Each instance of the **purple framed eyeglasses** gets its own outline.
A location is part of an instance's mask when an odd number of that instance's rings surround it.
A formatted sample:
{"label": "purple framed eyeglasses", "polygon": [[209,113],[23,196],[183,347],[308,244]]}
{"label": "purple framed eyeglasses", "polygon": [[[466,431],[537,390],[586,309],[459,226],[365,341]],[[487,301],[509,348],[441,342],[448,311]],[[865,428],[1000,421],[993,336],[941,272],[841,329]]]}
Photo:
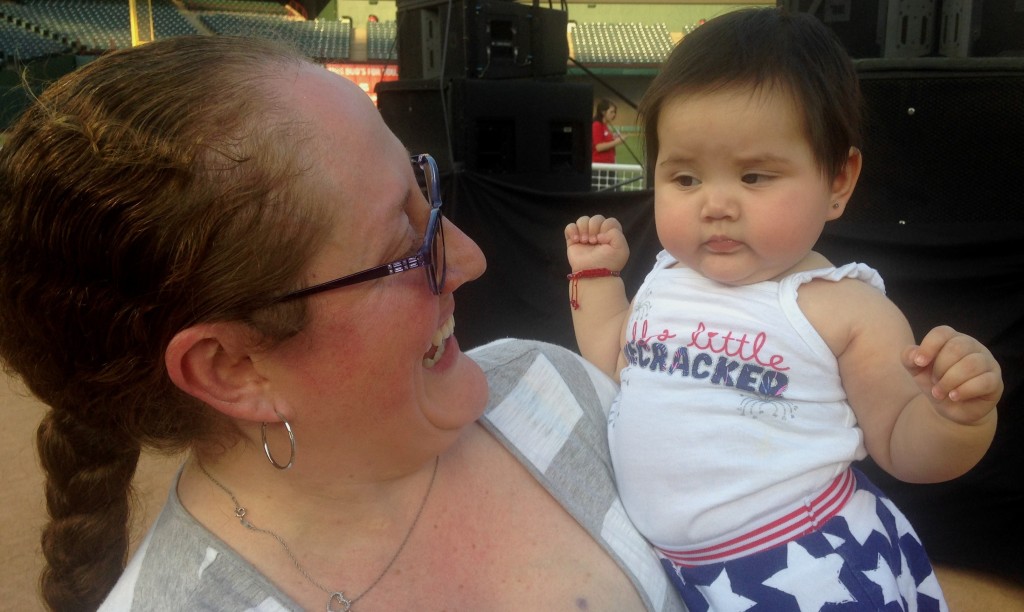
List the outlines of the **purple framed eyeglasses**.
{"label": "purple framed eyeglasses", "polygon": [[425,270],[429,287],[434,295],[439,295],[444,287],[446,272],[446,259],[441,207],[440,184],[436,162],[429,154],[422,154],[411,157],[413,170],[423,194],[430,206],[430,214],[427,225],[423,244],[416,255],[380,265],[355,273],[287,293],[277,298],[276,302],[285,302],[319,293],[376,279],[418,268]]}

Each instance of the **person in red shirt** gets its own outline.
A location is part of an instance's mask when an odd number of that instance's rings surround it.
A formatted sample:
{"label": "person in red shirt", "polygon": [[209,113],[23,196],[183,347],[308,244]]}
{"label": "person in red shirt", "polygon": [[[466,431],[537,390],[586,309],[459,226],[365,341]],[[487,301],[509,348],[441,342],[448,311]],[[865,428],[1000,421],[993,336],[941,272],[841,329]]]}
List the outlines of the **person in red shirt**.
{"label": "person in red shirt", "polygon": [[596,106],[592,127],[592,162],[599,163],[615,163],[615,147],[625,142],[625,137],[618,133],[611,125],[616,116],[617,110],[615,104],[607,99],[600,99]]}

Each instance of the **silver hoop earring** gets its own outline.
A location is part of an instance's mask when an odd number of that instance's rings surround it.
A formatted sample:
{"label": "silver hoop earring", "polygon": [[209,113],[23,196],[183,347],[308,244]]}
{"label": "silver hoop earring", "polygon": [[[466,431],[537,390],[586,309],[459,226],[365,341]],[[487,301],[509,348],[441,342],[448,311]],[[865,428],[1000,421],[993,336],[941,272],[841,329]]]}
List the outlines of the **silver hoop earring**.
{"label": "silver hoop earring", "polygon": [[289,469],[293,465],[296,452],[296,443],[294,434],[290,424],[275,408],[275,413],[282,421],[288,434],[290,446],[290,453],[288,462],[284,465],[277,463],[273,457],[267,441],[266,429],[268,424],[265,422],[261,422],[261,436],[266,457],[274,467],[280,470],[284,470]]}

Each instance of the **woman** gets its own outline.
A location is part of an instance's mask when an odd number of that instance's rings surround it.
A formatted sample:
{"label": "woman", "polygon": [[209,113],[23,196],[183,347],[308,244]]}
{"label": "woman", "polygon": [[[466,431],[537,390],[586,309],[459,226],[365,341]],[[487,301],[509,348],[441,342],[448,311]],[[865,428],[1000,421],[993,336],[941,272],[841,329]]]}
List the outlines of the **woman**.
{"label": "woman", "polygon": [[592,126],[592,163],[616,163],[615,147],[625,142],[625,137],[618,133],[612,125],[617,113],[617,107],[609,99],[600,99],[596,105]]}
{"label": "woman", "polygon": [[[50,408],[37,433],[51,520],[43,534],[45,602],[55,610],[108,609],[680,609],[650,551],[628,523],[614,494],[602,438],[609,383],[570,354],[548,347],[511,341],[483,348],[470,360],[452,336],[455,289],[482,274],[486,262],[474,243],[442,217],[432,160],[410,157],[360,88],[269,42],[225,37],[185,37],[106,55],[59,81],[17,122],[0,154],[0,356]],[[141,448],[190,452],[160,517],[123,574],[130,516],[129,489]]]}

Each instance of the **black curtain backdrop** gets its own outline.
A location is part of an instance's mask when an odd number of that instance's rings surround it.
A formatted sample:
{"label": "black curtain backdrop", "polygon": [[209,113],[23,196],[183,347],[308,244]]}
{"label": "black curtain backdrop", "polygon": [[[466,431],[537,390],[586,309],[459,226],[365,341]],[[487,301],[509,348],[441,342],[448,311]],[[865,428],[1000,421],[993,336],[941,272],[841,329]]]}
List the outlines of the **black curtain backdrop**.
{"label": "black curtain backdrop", "polygon": [[620,218],[630,243],[631,257],[623,276],[630,292],[634,292],[653,263],[657,249],[651,192],[551,193],[505,183],[491,175],[462,172],[451,177],[451,187],[446,194],[445,213],[479,244],[487,257],[488,267],[482,278],[462,287],[456,294],[457,335],[462,345],[475,346],[497,338],[512,337],[540,339],[577,350],[568,303],[568,268],[563,232],[565,225],[584,214],[603,214]]}
{"label": "black curtain backdrop", "polygon": [[[1024,458],[1022,454],[1024,394],[1021,371],[1024,330],[1024,224],[1017,213],[1017,220],[956,222],[895,219],[870,220],[856,214],[829,224],[817,248],[837,264],[860,260],[878,269],[885,279],[889,297],[904,310],[918,338],[934,325],[947,324],[973,335],[990,347],[1002,366],[1006,387],[995,444],[980,464],[962,478],[936,485],[912,485],[896,481],[866,461],[862,467],[908,515],[935,561],[995,572],[1024,583],[1024,540],[1020,523],[1024,508]],[[457,336],[464,350],[504,336],[545,340],[577,350],[571,323],[563,227],[580,215],[599,213],[620,218],[630,243],[631,257],[623,275],[630,296],[636,290],[660,249],[654,227],[652,191],[553,194],[501,182],[498,177],[463,172],[445,177],[446,215],[481,246],[489,263],[484,277],[456,291]]]}

